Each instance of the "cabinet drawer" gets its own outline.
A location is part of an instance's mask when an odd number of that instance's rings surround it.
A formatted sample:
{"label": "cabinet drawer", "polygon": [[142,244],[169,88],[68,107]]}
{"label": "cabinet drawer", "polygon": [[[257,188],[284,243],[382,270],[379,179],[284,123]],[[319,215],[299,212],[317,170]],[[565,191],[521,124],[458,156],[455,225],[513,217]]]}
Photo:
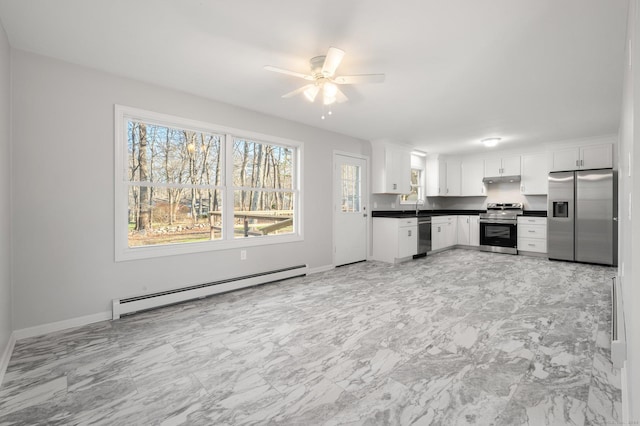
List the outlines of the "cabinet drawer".
{"label": "cabinet drawer", "polygon": [[526,224],[521,225],[519,224],[517,228],[517,232],[518,238],[523,238],[546,239],[547,237],[547,229],[546,225],[524,225]]}
{"label": "cabinet drawer", "polygon": [[517,218],[517,222],[519,226],[522,225],[545,225],[546,227],[547,222],[547,218],[545,217],[525,217],[521,216]]}
{"label": "cabinet drawer", "polygon": [[417,226],[418,222],[417,223],[417,218],[405,218],[403,219],[398,219],[398,226],[400,227],[413,226]]}
{"label": "cabinet drawer", "polygon": [[547,253],[547,245],[546,240],[539,239],[523,238],[518,238],[517,247],[518,251],[526,251],[543,253]]}
{"label": "cabinet drawer", "polygon": [[433,216],[432,219],[432,223],[434,224],[438,224],[453,223],[454,220],[457,220],[457,216]]}

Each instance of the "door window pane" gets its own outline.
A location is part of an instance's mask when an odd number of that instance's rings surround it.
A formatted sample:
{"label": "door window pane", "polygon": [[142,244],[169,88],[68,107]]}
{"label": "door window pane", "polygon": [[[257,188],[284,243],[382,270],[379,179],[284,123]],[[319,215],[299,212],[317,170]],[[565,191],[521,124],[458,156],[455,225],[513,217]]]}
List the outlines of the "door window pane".
{"label": "door window pane", "polygon": [[361,212],[361,171],[359,166],[343,164],[341,171],[341,208],[342,212],[351,213]]}

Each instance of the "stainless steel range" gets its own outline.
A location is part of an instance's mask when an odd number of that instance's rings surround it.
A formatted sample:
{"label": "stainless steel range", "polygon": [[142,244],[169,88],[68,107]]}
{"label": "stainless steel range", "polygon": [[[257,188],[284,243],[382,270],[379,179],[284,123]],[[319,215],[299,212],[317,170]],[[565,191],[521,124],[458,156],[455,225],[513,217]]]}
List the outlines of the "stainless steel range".
{"label": "stainless steel range", "polygon": [[523,214],[523,208],[522,203],[489,203],[487,206],[487,212],[479,214],[480,232],[480,249],[484,251],[512,254],[517,254],[517,216]]}

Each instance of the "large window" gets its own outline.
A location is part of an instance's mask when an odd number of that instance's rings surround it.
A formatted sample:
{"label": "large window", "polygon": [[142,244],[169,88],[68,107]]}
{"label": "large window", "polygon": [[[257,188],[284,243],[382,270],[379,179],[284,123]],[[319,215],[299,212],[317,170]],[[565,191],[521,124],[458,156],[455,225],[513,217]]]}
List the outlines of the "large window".
{"label": "large window", "polygon": [[420,204],[424,203],[424,190],[425,168],[425,159],[423,156],[412,153],[411,158],[411,183],[410,181],[411,192],[407,194],[403,194],[401,197],[401,204]]}
{"label": "large window", "polygon": [[124,107],[116,106],[116,260],[122,260],[227,248],[239,246],[300,240],[299,179],[298,161],[301,148],[300,144],[263,135],[254,135],[247,132]]}

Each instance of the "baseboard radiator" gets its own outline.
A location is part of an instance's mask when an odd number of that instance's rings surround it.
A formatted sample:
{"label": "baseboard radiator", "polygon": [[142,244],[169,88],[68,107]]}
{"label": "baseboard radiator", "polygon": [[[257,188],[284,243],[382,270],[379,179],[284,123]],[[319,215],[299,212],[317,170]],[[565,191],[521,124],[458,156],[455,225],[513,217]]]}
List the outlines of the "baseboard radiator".
{"label": "baseboard radiator", "polygon": [[306,275],[307,271],[307,265],[299,265],[286,268],[234,278],[226,279],[210,283],[202,284],[140,296],[120,299],[112,299],[112,319],[117,319],[124,315],[190,300],[207,297],[212,295],[257,285],[279,281],[290,278]]}
{"label": "baseboard radiator", "polygon": [[621,282],[620,278],[612,277],[611,300],[612,307],[611,330],[611,360],[614,367],[618,369],[622,368],[626,359],[626,334],[621,287]]}

